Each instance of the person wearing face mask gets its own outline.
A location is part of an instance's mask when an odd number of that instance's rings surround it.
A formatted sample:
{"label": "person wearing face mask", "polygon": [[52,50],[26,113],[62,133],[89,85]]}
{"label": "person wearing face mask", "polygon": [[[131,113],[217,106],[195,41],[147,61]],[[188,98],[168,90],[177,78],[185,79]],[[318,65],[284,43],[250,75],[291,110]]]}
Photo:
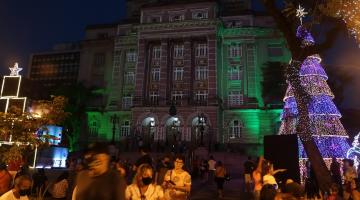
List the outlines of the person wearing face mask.
{"label": "person wearing face mask", "polygon": [[22,176],[18,176],[15,180],[14,188],[11,190],[7,192],[0,197],[0,200],[29,200],[28,195],[30,195],[31,191],[31,180],[29,176],[23,175]]}
{"label": "person wearing face mask", "polygon": [[86,158],[87,169],[80,172],[77,177],[76,185],[73,192],[72,200],[125,200],[125,190],[126,186],[125,179],[115,170],[110,168],[110,158],[108,148],[105,144],[97,143],[91,146]]}
{"label": "person wearing face mask", "polygon": [[128,200],[163,200],[164,196],[164,193],[162,187],[155,184],[154,185],[153,177],[154,175],[152,167],[148,164],[143,164],[138,167],[137,172],[134,179],[132,184],[127,187],[125,193],[125,199]]}
{"label": "person wearing face mask", "polygon": [[164,179],[163,187],[165,188],[165,199],[170,200],[187,200],[191,189],[191,176],[188,172],[183,169],[185,162],[185,157],[181,155],[177,155],[175,158],[174,165],[174,169],[172,170],[168,170],[168,171],[165,176]]}
{"label": "person wearing face mask", "polygon": [[156,183],[159,185],[161,185],[163,184],[165,175],[168,170],[171,169],[170,157],[168,156],[164,156],[159,163],[159,165],[157,167],[156,179]]}

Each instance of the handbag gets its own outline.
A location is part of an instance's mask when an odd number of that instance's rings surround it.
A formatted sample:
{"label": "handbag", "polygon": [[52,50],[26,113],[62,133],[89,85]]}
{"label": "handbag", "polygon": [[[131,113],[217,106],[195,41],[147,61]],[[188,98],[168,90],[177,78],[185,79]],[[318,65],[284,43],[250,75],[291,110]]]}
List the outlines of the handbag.
{"label": "handbag", "polygon": [[231,178],[230,174],[226,173],[228,174],[225,174],[225,179],[226,181],[230,181],[232,177]]}

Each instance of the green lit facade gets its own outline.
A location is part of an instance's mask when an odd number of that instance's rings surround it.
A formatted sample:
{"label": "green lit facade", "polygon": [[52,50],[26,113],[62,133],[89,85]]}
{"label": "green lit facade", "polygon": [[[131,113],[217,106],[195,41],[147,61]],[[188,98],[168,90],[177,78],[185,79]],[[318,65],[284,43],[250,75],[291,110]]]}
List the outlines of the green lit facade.
{"label": "green lit facade", "polygon": [[273,109],[265,108],[261,92],[262,68],[266,62],[272,61],[283,62],[288,62],[290,58],[290,54],[285,47],[285,41],[275,29],[271,28],[249,27],[226,27],[223,25],[218,28],[217,76],[218,82],[218,94],[222,101],[222,105],[219,109],[220,123],[221,130],[218,139],[223,143],[228,145],[228,148],[245,151],[251,154],[257,155],[262,153],[262,148],[263,138],[265,135],[276,134],[280,125],[280,119],[281,109]]}
{"label": "green lit facade", "polygon": [[[285,47],[285,42],[278,31],[265,22],[261,23],[256,21],[264,21],[272,19],[268,17],[264,20],[251,15],[228,17],[220,17],[211,13],[211,9],[203,8],[204,12],[210,12],[205,15],[210,20],[188,20],[185,13],[183,17],[175,18],[181,20],[176,22],[168,21],[164,23],[162,17],[157,15],[153,18],[151,8],[147,8],[149,16],[138,23],[127,23],[118,25],[113,48],[113,66],[108,71],[107,79],[103,94],[106,103],[102,110],[94,110],[87,112],[87,129],[88,141],[112,141],[114,124],[112,116],[116,115],[119,119],[115,123],[115,142],[126,144],[121,146],[137,145],[136,137],[142,132],[151,132],[164,134],[168,135],[169,123],[173,118],[168,114],[172,88],[166,87],[168,83],[178,90],[194,92],[181,99],[176,118],[180,120],[181,127],[175,129],[188,135],[179,137],[184,142],[193,146],[198,143],[193,141],[198,131],[196,126],[199,110],[211,119],[211,126],[208,134],[213,138],[206,140],[205,144],[225,148],[229,148],[236,151],[242,150],[255,155],[261,154],[264,135],[276,134],[280,124],[280,117],[281,109],[271,109],[264,106],[261,92],[262,68],[266,62],[273,61],[286,62],[290,61],[290,54]],[[206,75],[210,78],[202,85],[185,86],[181,84],[169,82],[172,73],[170,64],[172,60],[162,61],[164,56],[161,52],[159,64],[161,70],[165,64],[168,68],[166,72],[160,71],[161,77],[167,76],[166,83],[161,82],[158,84],[146,83],[146,72],[138,69],[145,62],[147,44],[154,45],[159,45],[162,53],[164,48],[169,55],[174,41],[178,44],[183,44],[184,60],[180,62],[179,66],[185,66],[184,77],[187,73],[186,70],[191,70],[192,77],[194,72],[190,64],[198,60],[190,53],[187,57],[187,52],[191,52],[190,47],[197,42],[207,41],[209,50],[214,47],[215,51],[211,50],[205,63],[215,61],[215,75]],[[206,105],[195,105],[192,101],[196,87],[203,88],[210,94]],[[152,90],[160,88],[160,103],[153,107],[147,102],[145,89]],[[202,28],[204,36],[191,36],[199,30],[198,26]],[[156,128],[144,122],[149,118],[154,120]],[[176,34],[178,28],[183,29],[183,36],[179,38]],[[197,10],[199,6],[206,6],[212,8],[210,3],[193,5]],[[153,9],[172,9],[171,5],[169,8],[158,7]],[[161,21],[150,22],[146,19],[157,20]],[[165,10],[161,13],[171,12]],[[190,5],[189,12],[193,9]],[[198,37],[199,41],[193,40]],[[166,55],[170,60],[171,56]]]}

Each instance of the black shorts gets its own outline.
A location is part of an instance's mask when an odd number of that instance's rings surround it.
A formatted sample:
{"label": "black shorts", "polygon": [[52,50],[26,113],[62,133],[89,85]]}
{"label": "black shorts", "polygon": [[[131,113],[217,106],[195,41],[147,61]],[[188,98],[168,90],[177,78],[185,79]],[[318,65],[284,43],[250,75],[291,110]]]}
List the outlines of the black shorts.
{"label": "black shorts", "polygon": [[225,183],[225,178],[223,177],[215,177],[215,181],[217,184],[217,188],[219,189],[223,189],[224,181]]}

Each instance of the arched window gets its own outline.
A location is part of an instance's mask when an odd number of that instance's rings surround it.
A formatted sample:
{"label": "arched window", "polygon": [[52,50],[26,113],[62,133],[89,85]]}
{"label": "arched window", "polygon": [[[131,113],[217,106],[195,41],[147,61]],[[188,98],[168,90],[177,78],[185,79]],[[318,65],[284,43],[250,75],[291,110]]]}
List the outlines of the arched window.
{"label": "arched window", "polygon": [[231,124],[230,131],[230,139],[237,139],[242,137],[243,125],[241,121],[239,120],[233,120]]}

